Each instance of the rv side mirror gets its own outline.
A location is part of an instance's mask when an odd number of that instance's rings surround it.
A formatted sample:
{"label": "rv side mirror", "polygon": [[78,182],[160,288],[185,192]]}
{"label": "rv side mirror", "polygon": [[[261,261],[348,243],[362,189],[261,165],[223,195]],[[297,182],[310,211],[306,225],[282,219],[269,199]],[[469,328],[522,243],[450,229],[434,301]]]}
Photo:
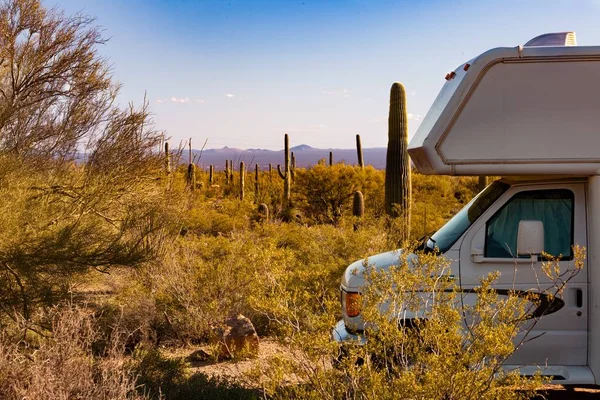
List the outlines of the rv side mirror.
{"label": "rv side mirror", "polygon": [[517,246],[517,251],[518,255],[540,255],[544,250],[544,227],[542,221],[534,220],[521,220],[518,227]]}
{"label": "rv side mirror", "polygon": [[472,240],[471,245],[471,257],[473,262],[483,262],[484,256],[485,241],[486,233],[486,228],[484,224],[477,232]]}

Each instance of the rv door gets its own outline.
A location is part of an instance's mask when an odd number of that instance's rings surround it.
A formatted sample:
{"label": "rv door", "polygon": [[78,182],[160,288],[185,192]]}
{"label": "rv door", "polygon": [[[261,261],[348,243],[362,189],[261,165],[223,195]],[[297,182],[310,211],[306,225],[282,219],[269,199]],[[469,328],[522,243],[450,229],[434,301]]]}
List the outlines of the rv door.
{"label": "rv door", "polygon": [[[501,272],[495,288],[502,294],[514,289],[518,294],[533,291],[554,293],[554,283],[540,269],[546,257],[538,254],[543,246],[543,252],[562,258],[559,262],[561,273],[573,268],[573,245],[586,245],[585,189],[584,183],[570,182],[568,183],[514,185],[495,202],[466,232],[460,248],[460,272],[462,288],[467,290],[478,286],[480,278],[494,271]],[[586,266],[583,271],[577,274],[554,300],[548,298],[532,308],[532,317],[522,328],[530,331],[525,342],[508,361],[509,364],[544,365],[587,365],[587,328],[588,312],[587,305],[588,291]],[[522,332],[517,338],[518,343],[524,338]]]}

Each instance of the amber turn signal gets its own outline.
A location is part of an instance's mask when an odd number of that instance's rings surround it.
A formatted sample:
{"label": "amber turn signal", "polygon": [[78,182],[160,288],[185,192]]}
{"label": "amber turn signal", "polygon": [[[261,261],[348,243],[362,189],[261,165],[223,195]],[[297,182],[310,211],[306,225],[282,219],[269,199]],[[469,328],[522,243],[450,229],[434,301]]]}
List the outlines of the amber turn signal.
{"label": "amber turn signal", "polygon": [[344,293],[345,297],[345,312],[348,317],[355,317],[360,314],[361,302],[361,297],[360,293]]}

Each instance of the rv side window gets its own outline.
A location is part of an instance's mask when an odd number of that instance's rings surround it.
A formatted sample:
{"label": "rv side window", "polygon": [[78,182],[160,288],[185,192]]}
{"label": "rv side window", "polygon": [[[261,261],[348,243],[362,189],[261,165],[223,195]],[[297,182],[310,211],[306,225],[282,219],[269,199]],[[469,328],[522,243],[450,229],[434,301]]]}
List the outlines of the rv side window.
{"label": "rv side window", "polygon": [[544,251],[554,256],[562,255],[562,259],[572,259],[571,248],[573,244],[573,216],[574,194],[570,190],[562,189],[526,191],[516,194],[486,223],[485,257],[502,258],[512,258],[516,256],[517,234],[520,220],[537,220],[542,221],[544,228]]}

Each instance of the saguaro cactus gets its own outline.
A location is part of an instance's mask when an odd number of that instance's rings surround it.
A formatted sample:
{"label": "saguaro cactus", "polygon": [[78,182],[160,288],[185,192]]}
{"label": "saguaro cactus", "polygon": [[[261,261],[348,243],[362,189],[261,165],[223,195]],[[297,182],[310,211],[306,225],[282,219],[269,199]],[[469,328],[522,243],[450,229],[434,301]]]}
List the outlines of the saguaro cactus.
{"label": "saguaro cactus", "polygon": [[193,163],[189,163],[186,178],[186,183],[188,187],[189,188],[193,191],[195,190],[196,184],[196,179],[195,166]]}
{"label": "saguaro cactus", "polygon": [[292,183],[294,181],[296,168],[296,158],[293,152],[291,152],[291,163],[290,170],[292,179]]}
{"label": "saguaro cactus", "polygon": [[234,179],[234,167],[233,160],[229,160],[229,163],[231,167],[230,171],[229,180],[229,184],[232,185],[233,185]]}
{"label": "saguaro cactus", "polygon": [[245,164],[242,160],[242,162],[240,162],[239,170],[240,174],[240,200],[244,201],[245,187]]}
{"label": "saguaro cactus", "polygon": [[284,180],[284,199],[286,203],[286,207],[290,205],[291,197],[291,183],[293,171],[291,168],[290,161],[289,138],[288,134],[285,134],[284,139],[284,172],[282,172],[281,165],[277,164],[277,169],[280,177]]}
{"label": "saguaro cactus", "polygon": [[195,166],[193,162],[192,153],[192,140],[190,137],[189,142],[189,161],[186,179],[187,186],[193,191],[195,190],[196,184],[196,175]]}
{"label": "saguaro cactus", "polygon": [[329,153],[329,166],[333,166],[333,153],[331,150]]}
{"label": "saguaro cactus", "polygon": [[259,195],[259,191],[260,187],[259,182],[260,168],[258,164],[255,164],[255,182],[254,186],[255,190],[255,201],[258,201]]}
{"label": "saguaro cactus", "polygon": [[267,204],[263,203],[261,203],[258,207],[258,211],[259,221],[262,222],[268,222],[269,218],[269,210]]}
{"label": "saguaro cactus", "polygon": [[230,168],[229,160],[226,160],[225,169],[225,183],[227,184],[229,183],[230,171],[231,166]]}
{"label": "saguaro cactus", "polygon": [[388,124],[388,143],[386,159],[385,194],[385,205],[386,213],[394,217],[402,216],[404,219],[403,224],[405,235],[403,239],[408,239],[408,235],[410,227],[411,181],[411,177],[410,162],[407,150],[408,144],[408,116],[406,106],[406,92],[404,87],[400,82],[396,82],[391,86],[389,115]]}
{"label": "saguaro cactus", "polygon": [[358,164],[361,169],[364,169],[363,153],[362,148],[361,139],[359,134],[357,134],[356,137],[356,144],[357,152]]}
{"label": "saguaro cactus", "polygon": [[364,217],[364,197],[361,191],[356,191],[354,192],[353,203],[353,216],[360,218]]}
{"label": "saguaro cactus", "polygon": [[479,176],[478,179],[478,191],[480,192],[482,191],[486,188],[487,184],[487,176]]}
{"label": "saguaro cactus", "polygon": [[360,227],[362,218],[364,217],[365,206],[364,205],[364,198],[362,192],[355,190],[353,198],[353,206],[352,213],[353,211],[353,216],[357,218],[353,225],[354,230],[357,231]]}
{"label": "saguaro cactus", "polygon": [[214,166],[211,164],[209,168],[209,184],[212,185],[213,185],[214,179]]}

